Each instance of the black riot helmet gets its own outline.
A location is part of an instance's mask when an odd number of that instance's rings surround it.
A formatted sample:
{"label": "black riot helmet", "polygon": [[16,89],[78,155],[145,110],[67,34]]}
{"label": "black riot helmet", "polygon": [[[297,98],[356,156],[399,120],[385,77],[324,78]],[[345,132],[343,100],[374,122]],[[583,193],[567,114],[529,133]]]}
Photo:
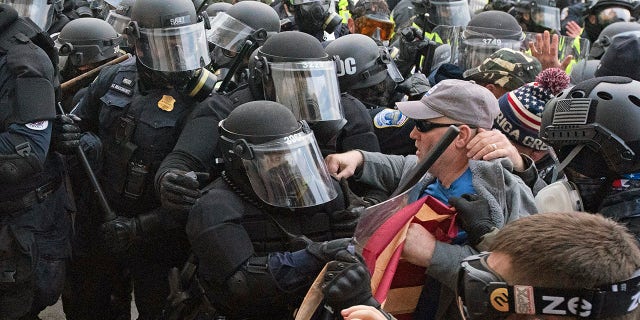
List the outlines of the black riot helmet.
{"label": "black riot helmet", "polygon": [[206,10],[207,14],[209,18],[209,19],[213,19],[217,14],[221,12],[225,12],[231,8],[233,4],[226,2],[216,2],[211,4],[206,8]]}
{"label": "black riot helmet", "polygon": [[170,73],[196,70],[209,64],[210,60],[207,47],[204,22],[196,13],[194,5],[190,0],[137,0],[131,10],[131,20],[127,29],[129,40],[135,48],[135,53],[139,63],[150,70]]}
{"label": "black riot helmet", "polygon": [[640,121],[640,82],[624,77],[599,77],[582,82],[571,88],[566,89],[559,95],[548,102],[543,111],[541,122],[540,138],[555,150],[560,160],[568,163],[567,167],[583,175],[593,178],[617,176],[640,171],[640,132],[637,125]]}
{"label": "black riot helmet", "polygon": [[525,37],[526,36],[518,22],[512,15],[502,11],[491,10],[479,13],[470,20],[467,26],[462,29],[454,43],[458,43],[454,61],[457,57],[458,64],[464,71],[478,66],[487,58],[492,54],[502,48],[508,48],[514,50],[519,51],[523,48]]}
{"label": "black riot helmet", "polygon": [[612,42],[614,37],[619,36],[631,34],[635,34],[640,36],[640,24],[635,22],[616,22],[607,26],[603,29],[599,35],[597,40],[593,43],[589,52],[589,59],[600,59],[604,54]]}
{"label": "black riot helmet", "polygon": [[299,31],[314,35],[324,31],[331,33],[341,24],[342,18],[336,13],[334,0],[288,0],[288,7],[293,9],[294,18]]}
{"label": "black riot helmet", "polygon": [[456,26],[465,26],[471,20],[471,13],[467,0],[413,0],[411,1],[414,6],[415,18],[415,23],[419,25],[426,32],[431,32],[437,25]]}
{"label": "black riot helmet", "polygon": [[592,43],[596,41],[599,35],[606,26],[616,22],[629,22],[635,20],[638,13],[638,3],[634,1],[620,0],[600,0],[592,2],[587,11],[587,15],[585,19],[584,28],[587,37]]}
{"label": "black riot helmet", "polygon": [[514,3],[514,7],[509,11],[516,19],[520,24],[523,30],[531,32],[536,32],[541,33],[545,31],[551,31],[558,33],[560,29],[560,10],[556,5],[556,0],[519,0]]}
{"label": "black riot helmet", "polygon": [[319,41],[311,35],[295,31],[289,31],[272,35],[255,53],[249,66],[251,76],[249,80],[254,97],[264,97],[264,99],[278,102],[290,108],[297,119],[312,122],[344,120],[340,99],[340,94],[335,63],[327,54]]}
{"label": "black riot helmet", "polygon": [[110,24],[103,20],[95,18],[82,18],[73,20],[66,24],[60,32],[56,41],[59,52],[60,60],[59,65],[65,80],[77,75],[74,71],[82,72],[87,70],[79,70],[85,66],[90,67],[94,67],[119,55],[119,44],[121,40],[121,36],[116,32]]}
{"label": "black riot helmet", "polygon": [[273,8],[266,4],[256,1],[242,1],[233,5],[225,12],[218,13],[211,21],[211,28],[208,32],[208,41],[215,46],[211,53],[213,61],[214,69],[230,67],[233,60],[245,44],[249,46],[246,50],[248,56],[254,49],[263,44],[268,37],[280,31],[280,20],[278,14]]}
{"label": "black riot helmet", "polygon": [[375,41],[369,37],[361,34],[350,34],[332,41],[325,49],[330,56],[337,56],[340,62],[340,67],[338,71],[338,76],[341,92],[348,92],[352,90],[373,86],[382,82],[388,77],[392,79],[397,83],[402,82],[403,78],[392,59],[387,48],[377,45]]}
{"label": "black riot helmet", "polygon": [[44,31],[47,31],[53,22],[55,14],[63,11],[64,5],[64,0],[0,0],[0,2],[11,6],[17,11],[19,16],[28,18]]}
{"label": "black riot helmet", "polygon": [[218,144],[225,162],[226,173],[240,189],[246,190],[246,182],[248,181],[254,194],[262,201],[272,206],[294,208],[315,206],[331,201],[337,194],[313,134],[305,121],[298,121],[288,108],[278,103],[270,101],[253,101],[241,105],[234,109],[225,120],[219,123],[220,138]]}

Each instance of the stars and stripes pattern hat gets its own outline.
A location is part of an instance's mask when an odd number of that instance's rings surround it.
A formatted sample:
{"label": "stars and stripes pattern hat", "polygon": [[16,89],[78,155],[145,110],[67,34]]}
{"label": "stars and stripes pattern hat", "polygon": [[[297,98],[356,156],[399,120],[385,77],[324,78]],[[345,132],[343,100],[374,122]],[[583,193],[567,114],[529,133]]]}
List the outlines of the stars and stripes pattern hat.
{"label": "stars and stripes pattern hat", "polygon": [[518,88],[503,95],[498,101],[501,112],[494,122],[494,127],[498,128],[512,140],[521,145],[537,150],[546,150],[548,146],[538,138],[541,122],[541,115],[547,102],[569,85],[569,76],[562,70],[555,68],[551,68],[543,71],[536,77],[535,82],[528,83]]}

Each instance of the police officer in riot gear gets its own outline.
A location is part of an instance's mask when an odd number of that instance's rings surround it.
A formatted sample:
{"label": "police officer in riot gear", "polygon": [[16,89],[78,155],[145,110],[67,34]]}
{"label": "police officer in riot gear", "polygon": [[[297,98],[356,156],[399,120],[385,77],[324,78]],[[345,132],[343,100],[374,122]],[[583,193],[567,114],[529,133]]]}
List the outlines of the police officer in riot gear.
{"label": "police officer in riot gear", "polygon": [[[266,40],[263,46],[255,51],[249,61],[249,81],[226,95],[233,106],[256,100],[269,100],[279,102],[290,108],[299,119],[308,121],[314,132],[324,155],[341,150],[361,149],[366,150],[379,150],[378,142],[373,130],[367,110],[358,100],[347,94],[340,94],[336,73],[335,62],[331,60],[318,40],[307,34],[295,31],[277,33]],[[286,70],[298,70],[293,72]]]}
{"label": "police officer in riot gear", "polygon": [[313,36],[320,41],[327,40],[323,32],[332,33],[341,25],[342,19],[336,12],[335,8],[335,4],[333,0],[290,0],[287,5],[294,18],[296,30],[309,34]]}
{"label": "police officer in riot gear", "polygon": [[60,32],[63,27],[73,18],[68,17],[65,13],[66,8],[64,0],[2,0],[0,3],[5,3],[14,7],[18,12],[20,16],[28,17],[42,29],[51,35]]}
{"label": "police officer in riot gear", "polygon": [[358,34],[350,34],[332,41],[326,48],[327,53],[332,56],[338,56],[343,66],[338,78],[341,91],[349,93],[361,101],[369,110],[370,114],[373,119],[374,131],[380,143],[381,152],[389,154],[415,154],[415,146],[413,140],[409,139],[409,134],[414,125],[413,121],[394,109],[396,87],[403,79],[385,47],[379,47],[374,40],[366,36]]}
{"label": "police officer in riot gear", "polygon": [[394,91],[398,83],[402,82],[403,78],[392,59],[387,48],[376,44],[374,40],[367,36],[359,34],[351,34],[332,41],[325,49],[330,56],[338,56],[342,67],[338,74],[338,78],[341,91],[349,93],[358,99],[369,108],[376,108],[380,106],[388,106],[393,104],[392,100]]}
{"label": "police officer in riot gear", "polygon": [[187,234],[199,262],[198,278],[209,300],[220,316],[236,319],[287,319],[293,317],[292,310],[296,308],[321,268],[338,253],[349,248],[349,239],[342,239],[324,243],[311,241],[324,241],[351,235],[358,215],[345,214],[345,204],[339,185],[329,175],[312,132],[305,121],[299,121],[287,107],[272,101],[253,101],[237,107],[220,125],[220,140],[218,144],[225,159],[225,170],[222,177],[207,187],[204,195],[191,210],[187,226]]}
{"label": "police officer in riot gear", "polygon": [[561,24],[564,32],[569,21],[574,21],[584,27],[583,37],[586,37],[592,44],[596,41],[601,31],[607,26],[613,23],[622,21],[627,22],[635,20],[638,14],[638,3],[636,2],[621,0],[600,0],[587,3],[578,3],[563,9]]}
{"label": "police officer in riot gear", "polygon": [[604,54],[613,41],[613,38],[619,35],[623,35],[632,34],[640,35],[640,24],[635,22],[615,22],[605,27],[599,35],[597,40],[593,43],[590,49],[588,59],[600,59]]}
{"label": "police officer in riot gear", "polygon": [[546,30],[552,32],[558,33],[560,30],[560,9],[556,5],[556,0],[522,0],[514,3],[514,5],[508,12],[516,18],[524,31],[541,33]]}
{"label": "police officer in riot gear", "polygon": [[17,16],[18,12],[11,5],[0,4],[0,13],[0,71],[2,104],[0,116],[4,125],[0,131],[0,266],[2,272],[0,279],[0,314],[3,319],[35,319],[40,311],[56,302],[62,290],[66,260],[69,256],[70,221],[65,208],[66,198],[62,183],[63,167],[60,157],[50,149],[52,122],[55,116],[56,90],[59,83],[57,78],[55,49],[52,40],[32,20]]}
{"label": "police officer in riot gear", "polygon": [[115,9],[109,10],[106,16],[105,21],[111,25],[114,29],[117,32],[122,35],[122,40],[120,46],[121,49],[126,52],[132,52],[132,47],[131,49],[129,43],[127,34],[125,34],[125,30],[128,26],[130,21],[130,14],[131,8],[135,2],[135,0],[122,0]]}
{"label": "police officer in riot gear", "polygon": [[[189,171],[207,172],[209,163],[184,170],[167,171],[156,177],[159,166],[166,155],[170,153],[184,128],[195,130],[191,114],[197,110],[195,106],[200,98],[209,96],[215,81],[204,67],[210,62],[205,33],[204,21],[196,13],[193,3],[188,1],[137,0],[131,10],[131,20],[127,32],[135,50],[135,57],[117,65],[103,69],[73,112],[81,119],[78,124],[82,129],[89,130],[102,141],[102,164],[97,175],[109,203],[117,214],[117,219],[105,221],[89,191],[79,196],[79,210],[85,210],[84,221],[79,221],[76,243],[77,258],[70,292],[75,294],[65,301],[65,309],[71,310],[73,318],[109,318],[120,315],[122,304],[114,306],[110,300],[114,282],[128,269],[133,279],[135,298],[141,319],[154,319],[158,317],[168,293],[166,278],[171,267],[180,266],[187,259],[188,247],[183,229],[187,213],[170,205],[175,196],[191,201],[200,196],[197,177],[205,175]],[[156,179],[162,184],[172,188],[153,188]],[[104,271],[97,274],[94,269]]]}
{"label": "police officer in riot gear", "polygon": [[[264,3],[253,1],[243,1],[232,5],[227,11],[217,14],[215,18],[211,19],[211,29],[208,33],[208,40],[213,47],[211,51],[212,66],[213,70],[236,68],[235,80],[236,84],[245,81],[249,55],[257,48],[262,45],[267,38],[280,31],[280,21],[277,12],[272,8]],[[229,91],[228,85],[224,90]],[[238,65],[233,67],[234,63]],[[238,55],[242,52],[242,56]]]}
{"label": "police officer in riot gear", "polygon": [[[565,172],[571,182],[577,186],[585,211],[599,213],[625,224],[640,239],[640,208],[637,201],[640,197],[640,181],[638,177],[640,170],[640,134],[635,125],[640,121],[640,99],[637,95],[640,89],[640,82],[624,77],[601,77],[584,81],[571,88],[565,90],[546,105],[542,115],[540,137],[555,150],[562,164],[566,164]],[[561,198],[559,193],[557,199]]]}
{"label": "police officer in riot gear", "polygon": [[525,34],[518,22],[515,18],[507,13],[500,11],[487,11],[478,14],[473,18],[460,34],[460,39],[456,55],[457,65],[464,70],[479,66],[486,58],[496,51],[502,48],[509,48],[518,51],[523,49]]}
{"label": "police officer in riot gear", "polygon": [[60,57],[59,66],[63,80],[68,80],[94,68],[120,55],[119,48],[121,37],[106,21],[95,18],[85,18],[72,21],[66,25],[59,34],[56,40]]}
{"label": "police officer in riot gear", "polygon": [[[471,17],[468,2],[459,0],[452,1],[450,0],[439,1],[417,0],[412,1],[414,8],[414,24],[421,28],[424,33],[431,33],[435,27],[439,25],[458,26],[464,26],[470,21]],[[434,37],[428,37],[432,40],[438,42]]]}
{"label": "police officer in riot gear", "polygon": [[[89,71],[105,63],[116,58],[123,53],[118,49],[122,38],[106,21],[95,18],[83,18],[71,21],[66,25],[58,35],[56,42],[60,58],[59,67],[63,81],[67,81],[73,78]],[[85,92],[81,88],[86,86],[94,79],[89,78],[83,83],[76,83],[68,89],[63,91],[62,103],[64,110],[69,111],[78,102],[81,96],[75,97],[76,93],[80,91]]]}

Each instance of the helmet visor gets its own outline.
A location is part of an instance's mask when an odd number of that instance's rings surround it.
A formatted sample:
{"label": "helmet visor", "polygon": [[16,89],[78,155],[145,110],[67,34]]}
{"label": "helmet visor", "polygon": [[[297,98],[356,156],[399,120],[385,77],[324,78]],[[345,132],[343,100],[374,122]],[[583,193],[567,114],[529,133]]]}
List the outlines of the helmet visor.
{"label": "helmet visor", "polygon": [[391,55],[386,47],[383,46],[379,47],[380,53],[380,61],[386,65],[387,74],[392,78],[394,82],[399,83],[405,80],[403,77],[397,66],[391,57]]}
{"label": "helmet visor", "polygon": [[380,40],[389,40],[394,30],[394,24],[389,18],[382,15],[378,15],[368,14],[369,15],[362,16],[358,18],[354,21],[356,27],[357,33],[363,34],[372,37],[376,32],[376,30],[379,30]]}
{"label": "helmet visor", "polygon": [[598,24],[602,27],[604,27],[610,24],[617,22],[627,22],[631,21],[631,13],[628,9],[619,7],[612,7],[601,10],[597,15]]}
{"label": "helmet visor", "polygon": [[469,6],[466,0],[462,1],[446,2],[431,1],[430,4],[429,17],[430,21],[436,25],[462,26],[466,26],[471,19]]}
{"label": "helmet visor", "polygon": [[110,10],[105,20],[107,22],[113,27],[115,31],[121,34],[123,34],[125,29],[128,25],[131,19],[129,17],[119,14],[114,10]]}
{"label": "helmet visor", "polygon": [[264,94],[267,99],[278,102],[290,108],[298,120],[316,121],[337,120],[344,118],[340,100],[340,94],[334,61],[309,61],[305,62],[275,62],[269,64],[271,80],[264,81]]}
{"label": "helmet visor", "polygon": [[170,28],[156,28],[152,29],[140,28],[139,33],[140,37],[135,44],[136,55],[142,64],[155,71],[175,72],[195,70],[209,64],[210,60],[203,21],[196,24]]}
{"label": "helmet visor", "polygon": [[541,26],[550,30],[560,30],[560,12],[559,8],[555,7],[543,6],[536,6],[531,9],[531,19],[536,25]]}
{"label": "helmet visor", "polygon": [[46,32],[50,17],[51,4],[48,4],[47,0],[0,0],[0,3],[8,4],[17,11],[19,16],[23,17],[27,17],[39,27]]}
{"label": "helmet visor", "polygon": [[337,194],[312,132],[307,133],[301,132],[286,137],[258,145],[251,145],[253,156],[251,160],[244,159],[242,160],[253,190],[261,200],[273,206],[295,208],[315,206],[328,202],[335,198]]}
{"label": "helmet visor", "polygon": [[457,63],[464,71],[481,65],[483,61],[495,52],[503,48],[509,48],[518,51],[526,49],[525,36],[523,32],[519,31],[475,27],[461,28],[458,36],[460,40],[457,43]]}
{"label": "helmet visor", "polygon": [[207,35],[208,41],[231,52],[238,53],[244,41],[244,40],[255,30],[242,22],[223,12],[216,15],[211,21],[211,29],[209,30]]}

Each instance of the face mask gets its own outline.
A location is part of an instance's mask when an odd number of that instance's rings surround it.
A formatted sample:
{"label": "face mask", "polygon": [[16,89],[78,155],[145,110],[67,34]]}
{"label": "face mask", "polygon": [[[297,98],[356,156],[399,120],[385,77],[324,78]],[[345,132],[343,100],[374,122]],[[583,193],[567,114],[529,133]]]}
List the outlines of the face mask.
{"label": "face mask", "polygon": [[558,181],[553,183],[552,183],[545,187],[536,194],[535,199],[536,207],[540,213],[547,212],[560,212],[583,211],[584,209],[580,192],[577,189],[576,185],[568,181]]}

